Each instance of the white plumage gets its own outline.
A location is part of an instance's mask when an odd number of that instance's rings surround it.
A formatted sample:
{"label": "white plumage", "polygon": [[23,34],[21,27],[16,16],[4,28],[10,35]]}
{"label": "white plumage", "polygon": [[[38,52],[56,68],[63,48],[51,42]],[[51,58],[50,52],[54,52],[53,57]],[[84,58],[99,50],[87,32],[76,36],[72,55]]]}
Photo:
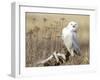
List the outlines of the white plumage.
{"label": "white plumage", "polygon": [[69,22],[68,26],[64,28],[63,27],[62,34],[62,38],[67,49],[71,55],[72,56],[74,56],[75,53],[79,55],[80,55],[80,51],[79,42],[77,36],[77,32],[79,28],[77,23],[73,21],[72,21],[70,22]]}

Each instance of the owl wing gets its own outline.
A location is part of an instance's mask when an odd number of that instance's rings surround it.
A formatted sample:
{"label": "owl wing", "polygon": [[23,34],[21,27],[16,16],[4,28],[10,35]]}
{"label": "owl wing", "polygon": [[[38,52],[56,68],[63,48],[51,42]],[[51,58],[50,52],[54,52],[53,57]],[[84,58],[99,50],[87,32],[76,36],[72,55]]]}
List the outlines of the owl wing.
{"label": "owl wing", "polygon": [[80,54],[81,50],[80,52],[80,47],[79,42],[77,36],[77,34],[75,33],[73,33],[72,38],[72,44],[73,48],[77,54]]}

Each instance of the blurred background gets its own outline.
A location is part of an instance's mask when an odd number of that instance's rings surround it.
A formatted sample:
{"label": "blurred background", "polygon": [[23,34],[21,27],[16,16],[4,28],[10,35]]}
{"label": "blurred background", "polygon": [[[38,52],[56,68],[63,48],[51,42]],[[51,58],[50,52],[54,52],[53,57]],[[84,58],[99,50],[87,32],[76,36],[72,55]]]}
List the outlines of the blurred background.
{"label": "blurred background", "polygon": [[55,51],[57,51],[61,53],[64,53],[64,47],[63,49],[64,45],[63,42],[61,38],[61,33],[63,28],[67,26],[70,21],[74,21],[78,23],[79,27],[78,36],[79,41],[81,50],[81,56],[76,56],[74,57],[74,61],[72,64],[71,60],[68,60],[65,65],[76,65],[85,64],[89,64],[89,35],[90,37],[89,30],[90,23],[89,19],[90,21],[90,16],[88,15],[65,14],[59,14],[43,13],[36,13],[26,12],[25,14],[26,32],[26,67],[31,67],[38,66],[35,64],[39,61],[43,60],[47,58]]}

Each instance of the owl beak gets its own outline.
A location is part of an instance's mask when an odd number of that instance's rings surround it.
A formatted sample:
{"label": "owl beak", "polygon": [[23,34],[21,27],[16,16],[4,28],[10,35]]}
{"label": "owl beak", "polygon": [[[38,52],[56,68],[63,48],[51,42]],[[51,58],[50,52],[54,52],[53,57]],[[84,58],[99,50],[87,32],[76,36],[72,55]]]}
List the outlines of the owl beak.
{"label": "owl beak", "polygon": [[75,28],[75,25],[72,27]]}

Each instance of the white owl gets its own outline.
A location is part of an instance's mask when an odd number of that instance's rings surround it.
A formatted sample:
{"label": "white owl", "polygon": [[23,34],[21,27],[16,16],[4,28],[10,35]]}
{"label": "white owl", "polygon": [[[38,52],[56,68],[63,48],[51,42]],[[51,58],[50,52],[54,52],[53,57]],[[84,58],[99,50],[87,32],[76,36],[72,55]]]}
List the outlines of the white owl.
{"label": "white owl", "polygon": [[79,28],[77,23],[73,21],[71,21],[70,23],[69,21],[68,27],[67,25],[64,29],[63,27],[62,34],[62,38],[65,45],[68,51],[71,55],[72,56],[76,55],[75,54],[75,53],[79,55],[80,55],[80,49],[79,42],[77,36],[77,32]]}

